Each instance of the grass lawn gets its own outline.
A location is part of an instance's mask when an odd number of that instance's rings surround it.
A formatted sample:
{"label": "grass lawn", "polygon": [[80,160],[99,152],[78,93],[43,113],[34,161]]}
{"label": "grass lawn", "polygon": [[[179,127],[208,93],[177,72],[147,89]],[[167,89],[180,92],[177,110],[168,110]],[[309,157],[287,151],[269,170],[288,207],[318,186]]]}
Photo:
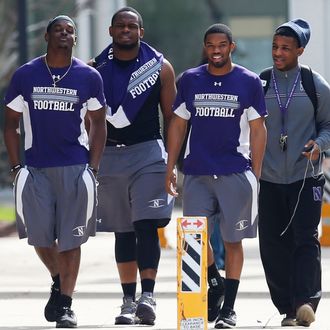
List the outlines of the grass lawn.
{"label": "grass lawn", "polygon": [[9,222],[7,223],[14,222],[15,218],[14,208],[13,207],[1,206],[0,204],[0,221]]}

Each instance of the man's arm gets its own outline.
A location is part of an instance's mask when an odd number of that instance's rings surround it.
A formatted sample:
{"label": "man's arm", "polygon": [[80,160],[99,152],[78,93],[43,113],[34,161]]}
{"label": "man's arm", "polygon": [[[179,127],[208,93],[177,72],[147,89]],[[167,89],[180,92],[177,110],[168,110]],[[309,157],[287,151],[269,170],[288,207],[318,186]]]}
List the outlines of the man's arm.
{"label": "man's arm", "polygon": [[100,109],[95,111],[88,111],[89,127],[89,140],[90,154],[89,165],[96,170],[98,170],[101,157],[104,149],[106,138],[106,130],[105,111],[104,107]]}
{"label": "man's arm", "polygon": [[176,189],[178,189],[176,185],[177,181],[176,173],[174,171],[175,166],[186,134],[187,122],[186,120],[180,117],[174,114],[169,125],[168,132],[167,148],[168,154],[167,168],[166,179],[166,188],[167,192],[173,196],[178,196]]}
{"label": "man's arm", "polygon": [[266,144],[267,138],[267,133],[265,125],[265,118],[261,117],[254,120],[249,121],[250,131],[250,145],[252,165],[252,170],[258,179],[260,178],[262,165]]}
{"label": "man's arm", "polygon": [[5,112],[4,136],[4,139],[8,154],[9,160],[11,167],[12,167],[21,163],[20,156],[20,143],[19,124],[22,113],[15,111],[8,107],[6,107]]}
{"label": "man's arm", "polygon": [[171,64],[165,59],[163,65],[160,75],[161,82],[160,105],[163,116],[164,121],[163,126],[164,124],[164,138],[165,142],[167,141],[168,129],[169,124],[173,114],[172,108],[176,95],[175,75],[174,70]]}

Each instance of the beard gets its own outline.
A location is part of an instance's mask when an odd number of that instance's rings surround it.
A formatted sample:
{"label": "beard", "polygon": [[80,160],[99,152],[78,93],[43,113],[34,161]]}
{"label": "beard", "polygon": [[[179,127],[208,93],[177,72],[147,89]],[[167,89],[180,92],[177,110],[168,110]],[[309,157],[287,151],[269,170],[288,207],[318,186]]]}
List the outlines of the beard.
{"label": "beard", "polygon": [[131,50],[139,46],[139,41],[138,41],[134,43],[128,44],[124,44],[113,41],[113,45],[115,45],[118,49],[123,50]]}
{"label": "beard", "polygon": [[217,68],[221,68],[225,66],[228,62],[229,61],[217,62],[212,62],[212,61],[208,64],[210,64],[214,67]]}

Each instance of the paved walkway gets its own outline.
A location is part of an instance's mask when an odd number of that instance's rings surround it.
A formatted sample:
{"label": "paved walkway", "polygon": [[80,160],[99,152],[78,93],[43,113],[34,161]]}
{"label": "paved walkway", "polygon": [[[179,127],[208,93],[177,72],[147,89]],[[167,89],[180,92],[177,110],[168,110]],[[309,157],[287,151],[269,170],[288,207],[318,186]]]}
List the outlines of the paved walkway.
{"label": "paved walkway", "polygon": [[[37,330],[53,329],[56,324],[47,322],[43,317],[43,309],[48,297],[50,279],[48,274],[36,256],[32,247],[27,245],[26,240],[19,240],[16,236],[0,238],[0,329]],[[78,319],[78,325],[80,329],[131,329],[142,328],[147,326],[114,326],[114,318],[120,312],[121,298],[121,291],[114,259],[114,239],[112,234],[101,234],[89,240],[82,248],[82,259],[81,268],[74,296],[73,307]],[[260,262],[257,239],[245,240],[245,260],[238,297],[235,307],[238,317],[237,329],[279,329],[281,318],[271,303]],[[156,325],[148,328],[157,329],[177,329],[176,312],[176,250],[171,250],[163,250],[156,287],[157,311]],[[316,322],[312,324],[311,329],[330,330],[330,248],[323,248],[323,284],[324,296],[320,303]],[[172,246],[176,246],[176,238],[175,221],[172,222],[166,232]],[[303,329],[303,327],[290,327],[289,329]],[[178,211],[174,214],[173,219],[180,215]],[[209,324],[209,328],[213,329],[213,324]]]}

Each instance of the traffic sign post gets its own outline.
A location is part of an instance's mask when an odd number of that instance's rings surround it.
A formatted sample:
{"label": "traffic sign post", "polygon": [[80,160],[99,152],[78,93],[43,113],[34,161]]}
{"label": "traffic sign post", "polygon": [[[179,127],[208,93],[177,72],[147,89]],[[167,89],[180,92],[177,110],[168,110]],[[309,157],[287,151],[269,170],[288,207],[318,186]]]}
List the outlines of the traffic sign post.
{"label": "traffic sign post", "polygon": [[178,321],[178,329],[183,330],[193,329],[206,330],[207,328],[207,246],[208,242],[207,233],[207,221],[206,217],[183,217],[177,219],[177,256],[178,260],[177,285]]}

